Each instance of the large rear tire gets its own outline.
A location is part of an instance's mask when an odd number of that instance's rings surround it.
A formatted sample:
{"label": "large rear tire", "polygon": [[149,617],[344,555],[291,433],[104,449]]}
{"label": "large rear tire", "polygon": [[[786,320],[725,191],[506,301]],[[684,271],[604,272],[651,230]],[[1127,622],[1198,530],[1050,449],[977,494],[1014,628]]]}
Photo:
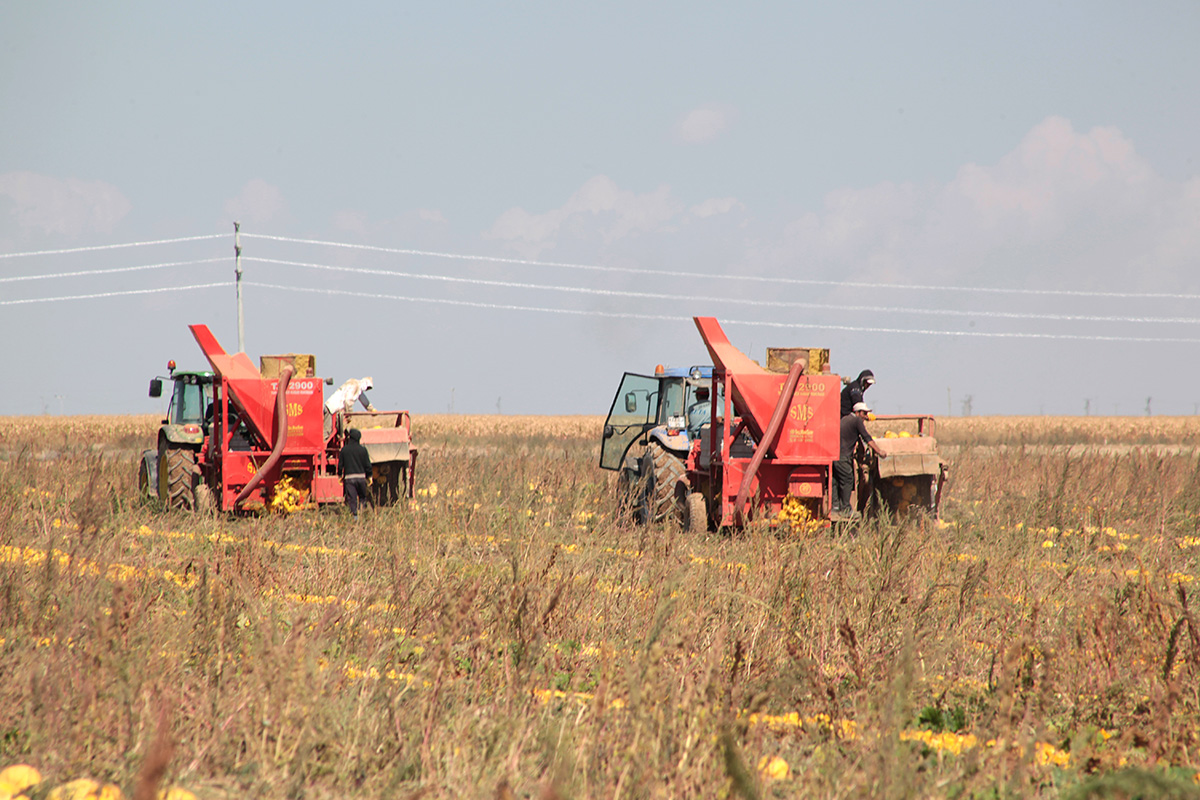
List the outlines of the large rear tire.
{"label": "large rear tire", "polygon": [[646,477],[645,489],[641,499],[644,518],[647,523],[665,521],[674,510],[676,484],[685,477],[685,468],[681,459],[669,452],[658,443],[651,441],[642,459],[642,472]]}

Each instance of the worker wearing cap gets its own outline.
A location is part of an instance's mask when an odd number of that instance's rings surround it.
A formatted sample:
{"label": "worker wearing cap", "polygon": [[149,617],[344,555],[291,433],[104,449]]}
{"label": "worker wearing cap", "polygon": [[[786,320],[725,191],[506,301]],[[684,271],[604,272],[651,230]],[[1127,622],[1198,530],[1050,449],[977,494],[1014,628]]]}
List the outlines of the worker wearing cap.
{"label": "worker wearing cap", "polygon": [[872,370],[863,370],[856,379],[848,383],[841,392],[841,406],[840,413],[843,418],[851,414],[855,403],[865,402],[863,395],[868,388],[876,382]]}
{"label": "worker wearing cap", "polygon": [[372,471],[370,456],[365,446],[361,444],[361,430],[352,427],[347,433],[347,437],[339,455],[338,468],[343,480],[345,502],[353,517],[357,520],[360,503],[368,502],[368,490],[367,477]]}
{"label": "worker wearing cap", "polygon": [[861,441],[873,450],[879,458],[887,458],[886,454],[866,429],[865,422],[871,410],[864,402],[858,401],[852,408],[851,413],[842,418],[840,426],[840,458],[833,466],[835,490],[833,510],[835,514],[851,514],[850,498],[854,485],[853,455],[858,442]]}

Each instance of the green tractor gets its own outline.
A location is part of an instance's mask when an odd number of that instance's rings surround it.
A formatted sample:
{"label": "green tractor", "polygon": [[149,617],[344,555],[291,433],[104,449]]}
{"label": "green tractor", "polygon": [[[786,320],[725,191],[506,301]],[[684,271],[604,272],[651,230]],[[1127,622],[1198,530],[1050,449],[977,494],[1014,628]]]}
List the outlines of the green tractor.
{"label": "green tractor", "polygon": [[142,497],[157,496],[167,508],[202,511],[212,507],[213,503],[211,492],[200,476],[197,464],[209,423],[206,415],[213,401],[214,372],[208,371],[177,371],[173,360],[168,363],[169,378],[156,377],[150,381],[149,397],[161,398],[164,380],[172,381],[173,385],[166,418],[162,420],[157,436],[157,448],[144,450],[138,466],[138,488]]}

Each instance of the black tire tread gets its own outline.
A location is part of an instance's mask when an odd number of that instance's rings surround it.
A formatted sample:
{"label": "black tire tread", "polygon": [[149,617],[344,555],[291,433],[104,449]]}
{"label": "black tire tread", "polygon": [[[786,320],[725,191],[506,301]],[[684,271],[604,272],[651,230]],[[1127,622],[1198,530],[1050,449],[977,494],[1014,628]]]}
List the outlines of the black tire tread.
{"label": "black tire tread", "polygon": [[[188,448],[170,448],[165,451],[166,461],[168,497],[164,500],[168,509],[195,510],[195,497],[193,493],[193,477],[196,473],[196,463],[195,452]],[[165,465],[160,463],[160,470]]]}
{"label": "black tire tread", "polygon": [[697,492],[692,492],[687,495],[684,520],[684,528],[687,533],[698,534],[706,533],[708,529],[707,505],[704,496]]}
{"label": "black tire tread", "polygon": [[645,454],[652,460],[653,470],[647,488],[647,522],[661,522],[667,519],[674,509],[675,497],[675,488],[679,480],[685,477],[685,468],[683,462],[656,442],[651,442]]}

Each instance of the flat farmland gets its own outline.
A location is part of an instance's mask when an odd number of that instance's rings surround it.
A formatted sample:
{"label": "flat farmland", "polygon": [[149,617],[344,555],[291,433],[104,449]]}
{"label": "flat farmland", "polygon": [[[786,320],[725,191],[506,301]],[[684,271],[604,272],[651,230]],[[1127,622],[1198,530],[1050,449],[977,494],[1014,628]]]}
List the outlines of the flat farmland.
{"label": "flat farmland", "polygon": [[129,798],[155,783],[185,787],[198,797],[653,798],[664,797],[1195,797],[1200,784],[1200,418],[947,418],[936,431],[952,473],[941,521],[873,522],[797,534],[755,526],[739,534],[686,535],[671,525],[633,527],[614,519],[614,477],[597,466],[601,417],[414,416],[418,496],[402,507],[371,509],[356,523],[341,509],[242,518],[171,513],[136,496],[135,459],[152,442],[158,416],[0,418],[0,765],[33,764],[51,786],[84,777],[117,784]]}

